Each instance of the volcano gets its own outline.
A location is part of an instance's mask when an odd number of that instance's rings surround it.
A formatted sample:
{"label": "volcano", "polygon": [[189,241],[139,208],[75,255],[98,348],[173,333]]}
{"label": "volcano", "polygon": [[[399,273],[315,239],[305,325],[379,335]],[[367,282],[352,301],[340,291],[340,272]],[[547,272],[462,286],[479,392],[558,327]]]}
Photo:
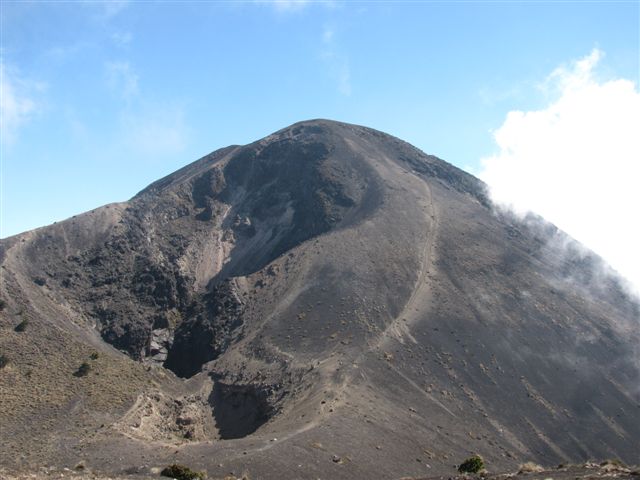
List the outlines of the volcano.
{"label": "volcano", "polygon": [[110,204],[52,225],[1,240],[0,385],[0,465],[15,470],[79,466],[107,474],[150,476],[172,462],[207,471],[211,478],[246,474],[251,478],[389,478],[452,475],[456,466],[472,454],[482,454],[489,470],[511,469],[528,460],[545,465],[615,457],[632,464],[640,461],[640,307],[601,260],[540,217],[517,217],[493,205],[482,181],[387,134],[368,128],[323,119],[295,124],[251,144],[222,148],[151,184],[127,202]]}

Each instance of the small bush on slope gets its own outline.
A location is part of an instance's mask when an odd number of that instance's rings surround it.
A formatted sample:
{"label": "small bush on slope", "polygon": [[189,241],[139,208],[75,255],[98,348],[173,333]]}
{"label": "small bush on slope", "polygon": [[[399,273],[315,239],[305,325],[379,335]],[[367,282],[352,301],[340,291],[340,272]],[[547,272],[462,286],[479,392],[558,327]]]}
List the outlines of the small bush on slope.
{"label": "small bush on slope", "polygon": [[477,473],[485,467],[483,459],[478,455],[473,456],[467,459],[457,468],[460,473]]}
{"label": "small bush on slope", "polygon": [[174,464],[169,466],[162,470],[161,475],[167,477],[173,478],[179,480],[204,480],[205,477],[203,473],[196,472],[185,466],[177,464]]}

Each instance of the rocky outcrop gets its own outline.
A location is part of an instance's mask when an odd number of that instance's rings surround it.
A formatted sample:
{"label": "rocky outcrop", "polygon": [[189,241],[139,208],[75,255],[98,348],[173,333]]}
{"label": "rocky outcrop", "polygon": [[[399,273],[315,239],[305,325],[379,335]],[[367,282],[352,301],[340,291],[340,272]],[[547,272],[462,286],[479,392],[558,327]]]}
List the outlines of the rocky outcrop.
{"label": "rocky outcrop", "polygon": [[203,364],[215,359],[223,353],[233,341],[238,339],[242,332],[244,305],[238,288],[234,281],[228,280],[212,287],[211,292],[202,295],[201,301],[194,302],[188,310],[187,317],[175,330],[173,342],[169,349],[164,366],[175,372],[179,376],[188,377],[198,372]]}

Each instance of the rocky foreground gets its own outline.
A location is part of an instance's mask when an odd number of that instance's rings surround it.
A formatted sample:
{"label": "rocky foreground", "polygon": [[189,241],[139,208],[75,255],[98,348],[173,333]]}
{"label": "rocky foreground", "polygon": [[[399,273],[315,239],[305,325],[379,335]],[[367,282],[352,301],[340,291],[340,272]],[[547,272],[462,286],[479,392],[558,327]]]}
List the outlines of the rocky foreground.
{"label": "rocky foreground", "polygon": [[[505,473],[483,472],[476,475],[461,475],[417,478],[413,477],[402,477],[397,480],[505,480],[509,479],[526,480],[582,480],[605,479],[636,480],[640,479],[640,468],[627,466],[615,461],[607,461],[600,463],[588,462],[578,465],[560,465],[555,468],[545,468],[532,463],[522,464],[517,472]],[[168,478],[160,475],[161,468],[150,468],[148,474],[134,474],[113,476],[87,471],[86,467],[72,469],[66,468],[59,469],[53,468],[43,468],[36,472],[10,472],[0,468],[0,479],[5,480],[50,480],[54,479],[89,480],[159,480]],[[237,476],[230,474],[224,477],[204,477],[209,480],[256,480],[263,478],[258,474]],[[289,478],[297,478],[293,473]]]}

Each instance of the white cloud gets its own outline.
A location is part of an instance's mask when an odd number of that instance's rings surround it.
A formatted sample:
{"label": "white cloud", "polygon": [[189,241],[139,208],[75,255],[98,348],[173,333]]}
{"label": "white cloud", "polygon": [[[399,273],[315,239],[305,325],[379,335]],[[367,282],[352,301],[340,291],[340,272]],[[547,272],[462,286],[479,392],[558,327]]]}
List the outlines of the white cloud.
{"label": "white cloud", "polygon": [[139,93],[138,83],[139,77],[128,62],[107,62],[105,66],[107,78],[107,84],[113,93],[125,100],[129,100]]}
{"label": "white cloud", "polygon": [[4,64],[4,62],[0,61],[0,135],[2,144],[11,144],[16,140],[19,129],[29,121],[37,112],[38,108],[38,104],[35,98],[37,93],[47,87],[43,84],[29,81],[21,77],[16,70]]}
{"label": "white cloud", "polygon": [[329,77],[336,82],[338,91],[343,95],[347,96],[351,96],[351,76],[348,56],[340,51],[335,40],[335,31],[329,27],[325,27],[322,36],[323,49],[321,53],[321,57],[326,67]]}
{"label": "white cloud", "polygon": [[552,222],[601,256],[640,290],[640,224],[639,220],[640,194],[640,93],[636,84],[626,79],[599,80],[596,76],[598,64],[604,54],[595,49],[590,55],[552,72],[542,85],[545,91],[556,97],[544,109],[533,111],[510,111],[501,127],[493,133],[499,152],[482,160],[482,172],[478,175],[490,185],[494,201],[511,206],[517,212],[534,211]]}

